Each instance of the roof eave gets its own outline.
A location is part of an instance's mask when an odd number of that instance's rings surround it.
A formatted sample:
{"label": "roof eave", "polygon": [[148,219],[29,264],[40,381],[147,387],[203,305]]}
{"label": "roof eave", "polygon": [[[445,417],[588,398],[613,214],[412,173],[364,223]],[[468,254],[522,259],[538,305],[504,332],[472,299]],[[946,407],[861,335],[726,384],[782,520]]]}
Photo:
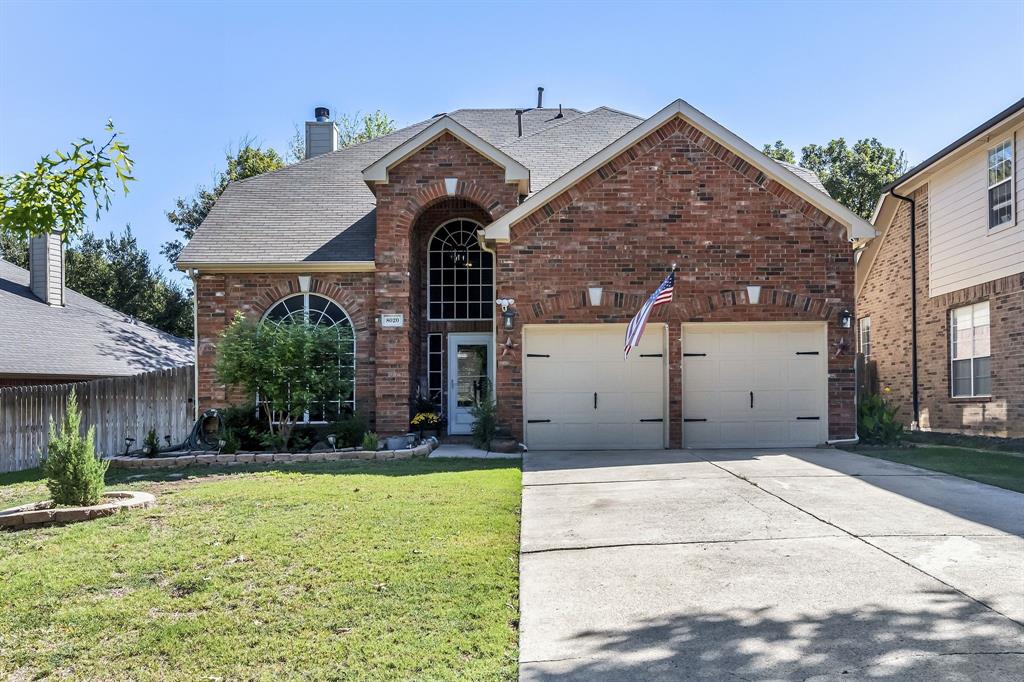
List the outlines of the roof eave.
{"label": "roof eave", "polygon": [[177,269],[187,272],[212,273],[255,273],[306,272],[316,273],[329,272],[375,272],[375,261],[301,261],[279,262],[244,262],[180,261],[174,264]]}

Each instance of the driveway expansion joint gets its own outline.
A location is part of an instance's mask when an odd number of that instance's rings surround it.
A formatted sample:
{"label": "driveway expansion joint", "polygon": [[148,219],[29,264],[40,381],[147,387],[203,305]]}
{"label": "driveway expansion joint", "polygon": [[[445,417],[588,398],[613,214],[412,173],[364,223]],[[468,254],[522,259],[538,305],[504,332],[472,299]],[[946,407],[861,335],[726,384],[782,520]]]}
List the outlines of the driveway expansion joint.
{"label": "driveway expansion joint", "polygon": [[760,542],[790,541],[823,539],[841,537],[836,535],[813,535],[807,536],[726,539],[712,540],[675,541],[657,542],[617,543],[545,548],[532,550],[521,550],[520,555],[528,555],[561,552],[572,552],[594,550],[639,547],[652,547],[702,545],[734,544]]}

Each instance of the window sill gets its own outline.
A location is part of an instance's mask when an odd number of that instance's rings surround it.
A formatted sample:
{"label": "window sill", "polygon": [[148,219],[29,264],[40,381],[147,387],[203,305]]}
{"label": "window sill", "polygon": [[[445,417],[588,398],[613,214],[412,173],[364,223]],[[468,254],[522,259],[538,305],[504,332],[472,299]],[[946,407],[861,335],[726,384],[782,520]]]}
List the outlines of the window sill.
{"label": "window sill", "polygon": [[953,403],[987,403],[993,401],[993,397],[989,395],[987,396],[954,396],[949,398],[949,401]]}

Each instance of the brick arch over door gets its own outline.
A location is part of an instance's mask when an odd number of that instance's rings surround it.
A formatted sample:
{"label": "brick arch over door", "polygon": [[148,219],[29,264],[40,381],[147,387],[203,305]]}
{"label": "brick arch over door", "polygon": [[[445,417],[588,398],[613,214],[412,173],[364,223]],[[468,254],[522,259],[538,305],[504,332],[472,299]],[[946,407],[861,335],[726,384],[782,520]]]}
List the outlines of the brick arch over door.
{"label": "brick arch over door", "polygon": [[410,197],[397,216],[396,223],[399,227],[411,230],[419,221],[421,216],[434,205],[447,200],[464,200],[481,208],[489,218],[486,222],[492,221],[510,210],[511,206],[506,206],[484,185],[471,180],[459,180],[455,183],[454,192],[449,193],[445,180],[438,180],[425,185]]}
{"label": "brick arch over door", "polygon": [[[311,281],[309,293],[323,296],[333,301],[342,307],[351,321],[357,337],[361,332],[365,332],[370,328],[364,299],[358,297],[348,288],[313,277]],[[279,282],[263,290],[259,299],[259,309],[254,311],[260,319],[264,316],[269,309],[285,298],[301,293],[297,277],[290,279],[287,283]]]}

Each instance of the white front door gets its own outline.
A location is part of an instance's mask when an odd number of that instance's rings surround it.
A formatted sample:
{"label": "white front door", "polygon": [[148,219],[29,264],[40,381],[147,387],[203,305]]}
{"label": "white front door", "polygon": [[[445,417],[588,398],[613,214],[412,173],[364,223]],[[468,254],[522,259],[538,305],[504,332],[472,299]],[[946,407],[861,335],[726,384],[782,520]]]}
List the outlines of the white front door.
{"label": "white front door", "polygon": [[493,337],[489,334],[470,334],[454,333],[448,335],[448,430],[449,434],[470,434],[474,420],[471,410],[478,399],[482,398],[485,390],[493,392],[493,382],[489,372],[492,365]]}
{"label": "white front door", "polygon": [[828,417],[826,323],[791,322],[787,323],[755,322],[751,323],[686,323],[682,330],[683,372],[683,444],[688,448],[813,447],[826,441]]}

